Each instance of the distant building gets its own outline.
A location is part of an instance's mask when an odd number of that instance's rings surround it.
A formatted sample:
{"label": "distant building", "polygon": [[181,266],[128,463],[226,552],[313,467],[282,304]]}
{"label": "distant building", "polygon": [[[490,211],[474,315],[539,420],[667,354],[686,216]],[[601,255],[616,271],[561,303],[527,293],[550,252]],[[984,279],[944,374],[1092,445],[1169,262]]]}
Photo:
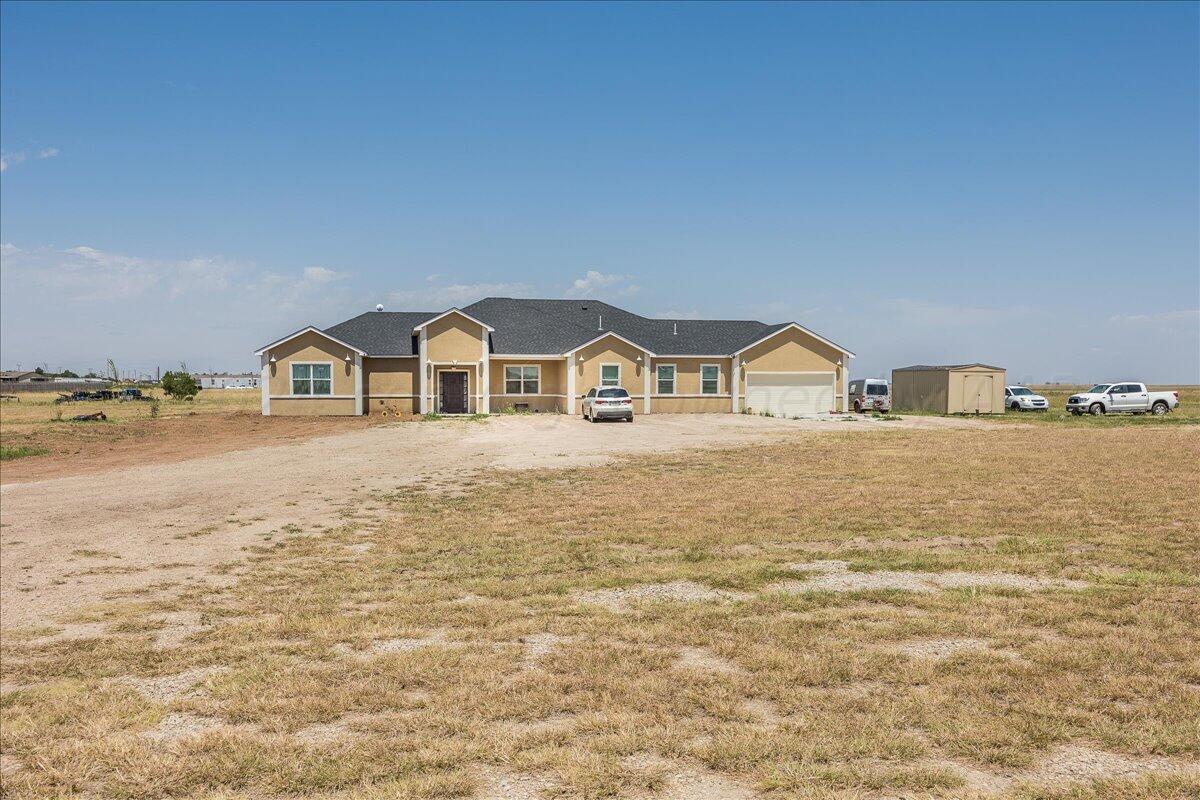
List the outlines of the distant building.
{"label": "distant building", "polygon": [[19,383],[48,382],[52,380],[51,376],[33,371],[15,371],[9,370],[0,372],[0,382],[7,383]]}
{"label": "distant building", "polygon": [[191,375],[198,383],[201,389],[249,389],[258,388],[260,384],[260,375],[256,373],[201,373]]}

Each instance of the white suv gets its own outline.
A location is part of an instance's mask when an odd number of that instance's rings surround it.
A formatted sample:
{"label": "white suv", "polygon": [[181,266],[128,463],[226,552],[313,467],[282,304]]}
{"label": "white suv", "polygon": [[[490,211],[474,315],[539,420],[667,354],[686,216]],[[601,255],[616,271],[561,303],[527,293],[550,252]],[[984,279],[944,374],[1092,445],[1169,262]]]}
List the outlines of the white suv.
{"label": "white suv", "polygon": [[1005,386],[1005,408],[1016,411],[1027,411],[1031,410],[1044,411],[1048,409],[1048,402],[1045,397],[1034,393],[1026,387],[1018,386]]}

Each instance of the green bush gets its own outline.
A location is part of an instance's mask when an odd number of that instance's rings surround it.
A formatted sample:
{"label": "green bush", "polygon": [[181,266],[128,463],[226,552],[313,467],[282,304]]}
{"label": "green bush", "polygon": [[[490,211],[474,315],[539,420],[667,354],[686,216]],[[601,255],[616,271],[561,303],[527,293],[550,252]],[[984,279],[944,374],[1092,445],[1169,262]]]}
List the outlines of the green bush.
{"label": "green bush", "polygon": [[162,375],[161,386],[164,392],[174,399],[179,400],[190,399],[200,392],[200,387],[194,378],[185,371],[168,371]]}

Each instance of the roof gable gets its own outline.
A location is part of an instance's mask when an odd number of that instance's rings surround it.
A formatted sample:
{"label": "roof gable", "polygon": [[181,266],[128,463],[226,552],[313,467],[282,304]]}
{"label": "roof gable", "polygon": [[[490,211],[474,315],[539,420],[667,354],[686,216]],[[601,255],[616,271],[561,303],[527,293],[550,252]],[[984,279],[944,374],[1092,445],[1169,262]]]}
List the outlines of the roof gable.
{"label": "roof gable", "polygon": [[313,326],[309,325],[289,335],[267,345],[255,352],[255,355],[261,356],[271,349],[298,337],[310,333],[314,333],[338,344],[349,348],[362,355],[368,355],[367,352],[352,344]]}

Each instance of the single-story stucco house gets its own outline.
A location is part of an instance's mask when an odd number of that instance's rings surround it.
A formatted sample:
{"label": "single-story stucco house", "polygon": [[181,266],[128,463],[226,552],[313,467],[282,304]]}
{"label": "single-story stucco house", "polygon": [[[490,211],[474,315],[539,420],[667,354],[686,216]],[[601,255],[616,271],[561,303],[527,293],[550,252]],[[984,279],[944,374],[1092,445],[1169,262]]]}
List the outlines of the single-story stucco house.
{"label": "single-story stucco house", "polygon": [[439,312],[369,312],[324,329],[309,326],[260,348],[263,415],[358,415],[387,410],[400,413],[490,413],[508,408],[579,414],[581,395],[596,386],[622,386],[633,396],[636,412],[753,412],[785,416],[846,410],[848,361],[855,354],[794,322],[770,324],[755,321],[650,319],[594,300],[487,298],[468,306]]}

